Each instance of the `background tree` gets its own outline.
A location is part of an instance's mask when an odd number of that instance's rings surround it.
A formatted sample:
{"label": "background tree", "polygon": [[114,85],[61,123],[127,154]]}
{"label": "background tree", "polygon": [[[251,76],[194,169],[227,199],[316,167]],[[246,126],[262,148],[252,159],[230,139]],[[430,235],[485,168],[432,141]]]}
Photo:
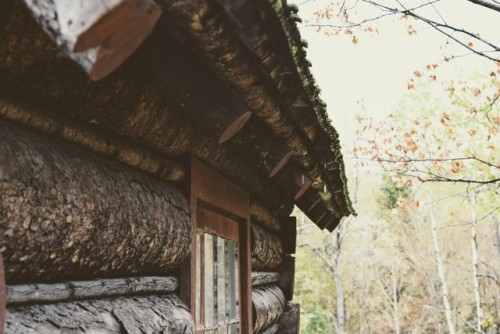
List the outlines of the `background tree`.
{"label": "background tree", "polygon": [[[474,54],[493,61],[498,61],[500,57],[500,46],[494,36],[484,37],[474,26],[467,28],[453,24],[447,14],[456,6],[457,0],[422,0],[409,2],[397,0],[328,0],[326,5],[319,5],[315,18],[307,21],[306,26],[315,28],[329,35],[347,35],[351,37],[353,43],[357,43],[359,32],[377,32],[376,26],[379,21],[391,18],[403,19],[410,35],[416,34],[420,25],[424,25],[445,36],[448,44],[456,44],[465,50],[465,53],[446,56],[448,60],[455,57],[459,57],[470,54]],[[486,11],[492,11],[500,15],[500,2],[493,0],[461,0],[462,3],[469,3],[473,6],[479,6]],[[306,0],[298,3],[302,4],[315,0]]]}

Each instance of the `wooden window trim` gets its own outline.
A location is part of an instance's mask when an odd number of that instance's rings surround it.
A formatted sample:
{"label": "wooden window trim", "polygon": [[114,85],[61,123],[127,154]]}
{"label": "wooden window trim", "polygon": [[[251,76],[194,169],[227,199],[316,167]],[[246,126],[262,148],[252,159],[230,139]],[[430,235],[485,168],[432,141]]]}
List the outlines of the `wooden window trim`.
{"label": "wooden window trim", "polygon": [[191,158],[191,181],[190,179],[192,221],[193,225],[191,255],[185,262],[181,271],[181,297],[190,307],[193,317],[195,317],[195,297],[196,282],[194,278],[195,269],[196,245],[195,241],[198,228],[205,227],[198,224],[199,209],[204,209],[229,218],[239,223],[239,256],[240,318],[240,334],[252,334],[252,309],[251,248],[250,201],[248,193],[226,179],[196,159]]}

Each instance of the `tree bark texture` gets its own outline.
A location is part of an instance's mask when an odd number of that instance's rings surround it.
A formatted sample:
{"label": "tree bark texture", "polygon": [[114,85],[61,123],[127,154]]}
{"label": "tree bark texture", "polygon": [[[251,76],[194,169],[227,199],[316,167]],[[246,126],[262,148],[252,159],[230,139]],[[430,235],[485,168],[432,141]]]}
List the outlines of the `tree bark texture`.
{"label": "tree bark texture", "polygon": [[5,334],[26,334],[30,333],[45,334],[63,333],[70,334],[86,334],[95,333],[112,334],[161,333],[194,333],[194,326],[192,318],[188,309],[176,295],[162,295],[156,296],[106,299],[84,300],[84,301],[9,307],[7,311]]}
{"label": "tree bark texture", "polygon": [[471,208],[471,227],[470,231],[471,235],[471,257],[472,273],[474,297],[476,305],[476,315],[477,319],[476,324],[478,329],[481,330],[483,323],[483,313],[481,297],[481,293],[479,275],[479,257],[478,252],[477,229],[476,198],[477,195],[474,191],[470,200]]}
{"label": "tree bark texture", "polygon": [[98,80],[106,76],[118,67],[140,46],[143,41],[151,32],[161,14],[161,9],[151,0],[116,0],[90,1],[78,0],[69,2],[61,0],[23,0],[37,22],[63,52],[89,74],[91,80]]}
{"label": "tree bark texture", "polygon": [[285,310],[283,314],[279,320],[279,327],[278,334],[298,334],[300,330],[300,305],[292,302],[288,300]]}
{"label": "tree bark texture", "polygon": [[95,299],[116,296],[173,293],[178,287],[178,281],[176,277],[170,276],[147,276],[143,277],[132,277],[112,279],[106,279],[83,281],[73,281],[61,283],[49,284],[40,284],[8,285],[6,288],[6,303],[12,306],[16,304],[58,302],[63,301],[85,299]]}
{"label": "tree bark texture", "polygon": [[255,287],[263,285],[267,285],[279,282],[280,277],[279,273],[275,272],[252,272],[252,286]]}
{"label": "tree bark texture", "polygon": [[12,98],[4,97],[0,95],[0,117],[22,124],[52,135],[63,138],[84,148],[109,158],[117,160],[130,166],[141,170],[167,181],[177,182],[183,179],[185,175],[185,171],[181,165],[171,159],[166,159],[154,152],[138,145],[117,139],[117,138],[91,128],[66,119],[49,117],[41,112],[36,107],[27,105]]}
{"label": "tree bark texture", "polygon": [[273,231],[280,231],[282,227],[281,219],[275,215],[265,206],[256,200],[251,198],[250,210],[251,220]]}
{"label": "tree bark texture", "polygon": [[274,234],[255,224],[252,224],[252,232],[251,236],[252,248],[252,270],[266,270],[273,269],[279,266],[283,259],[284,253],[283,245],[280,239]]}
{"label": "tree bark texture", "polygon": [[204,120],[189,119],[188,115],[199,114],[199,110],[209,113],[217,113],[220,109],[238,107],[231,103],[230,93],[226,84],[167,34],[153,34],[123,67],[105,80],[92,83],[69,61],[58,56],[58,51],[22,8],[13,5],[4,28],[0,33],[0,87],[3,91],[29,101],[56,115],[63,115],[79,122],[137,143],[167,157],[192,154],[249,192],[277,215],[287,216],[293,208],[293,202],[284,192],[250,161],[245,159],[244,154],[229,143],[219,146],[217,139],[200,125],[211,128]]}
{"label": "tree bark texture", "polygon": [[278,321],[278,320],[283,313],[285,306],[285,298],[282,292],[278,286],[266,286],[253,289],[252,294],[254,324],[253,325],[253,333],[260,333],[271,326]]}
{"label": "tree bark texture", "polygon": [[141,275],[164,275],[177,267],[188,254],[191,246],[191,224],[188,204],[183,194],[171,185],[116,163],[112,163],[98,159],[77,148],[14,124],[0,122],[0,203],[0,245],[4,258],[7,283],[44,282],[66,279],[82,279],[98,277]]}

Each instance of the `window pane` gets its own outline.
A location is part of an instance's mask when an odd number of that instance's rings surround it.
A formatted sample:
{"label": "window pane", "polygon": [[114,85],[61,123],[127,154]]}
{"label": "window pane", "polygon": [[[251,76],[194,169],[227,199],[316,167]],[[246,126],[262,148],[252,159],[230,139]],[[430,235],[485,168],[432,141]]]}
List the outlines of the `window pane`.
{"label": "window pane", "polygon": [[230,320],[238,319],[238,294],[238,277],[239,279],[238,270],[238,258],[236,242],[233,240],[228,240],[228,253],[229,275],[229,316]]}
{"label": "window pane", "polygon": [[238,271],[238,243],[235,241],[207,233],[196,234],[195,268],[196,282],[195,300],[196,302],[195,309],[196,324],[198,329],[207,328],[201,333],[226,334],[234,334],[239,333],[239,292],[238,282],[239,278]]}
{"label": "window pane", "polygon": [[217,239],[218,277],[218,283],[217,281],[218,289],[217,301],[218,307],[218,320],[219,326],[227,322],[228,318],[226,315],[226,297],[228,294],[228,289],[226,289],[226,247],[227,239],[219,237]]}
{"label": "window pane", "polygon": [[195,270],[196,270],[195,276],[196,278],[195,304],[196,313],[195,314],[197,327],[202,323],[201,314],[201,308],[202,303],[201,298],[202,279],[201,281],[202,273],[202,262],[201,257],[203,253],[202,249],[203,241],[203,234],[196,233],[196,252],[195,256],[196,266]]}
{"label": "window pane", "polygon": [[214,286],[213,282],[214,276],[214,269],[213,271],[214,263],[213,241],[214,237],[210,234],[205,234],[204,237],[204,312],[205,326],[209,328],[213,326],[214,312]]}

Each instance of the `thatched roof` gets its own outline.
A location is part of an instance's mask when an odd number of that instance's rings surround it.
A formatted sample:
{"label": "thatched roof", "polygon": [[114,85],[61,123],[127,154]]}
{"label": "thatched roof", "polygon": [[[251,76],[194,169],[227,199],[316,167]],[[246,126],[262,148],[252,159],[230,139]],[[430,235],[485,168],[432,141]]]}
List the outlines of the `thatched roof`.
{"label": "thatched roof", "polygon": [[[341,218],[354,213],[348,195],[343,161],[337,133],[328,118],[325,105],[319,96],[319,90],[310,72],[306,54],[306,43],[301,40],[296,24],[296,8],[288,6],[284,0],[192,0],[170,1],[120,0],[129,3],[148,3],[147,8],[160,7],[162,12],[151,35],[140,47],[126,50],[132,57],[126,61],[122,48],[138,41],[124,43],[119,31],[126,31],[129,39],[137,24],[114,30],[109,36],[101,35],[90,49],[75,53],[73,38],[65,38],[61,22],[53,22],[57,8],[44,8],[42,15],[36,6],[41,2],[25,0],[30,12],[13,1],[5,2],[0,9],[8,15],[0,16],[0,93],[5,97],[28,101],[61,124],[83,127],[93,133],[104,133],[120,143],[130,143],[136,152],[142,148],[149,160],[158,155],[158,161],[169,159],[182,163],[182,156],[189,154],[196,156],[251,193],[253,198],[279,216],[289,215],[292,201],[320,227],[333,230]],[[151,27],[157,21],[158,9],[143,11],[138,6],[128,22],[147,19]],[[125,62],[108,74],[102,68],[111,64],[110,52],[118,52]],[[88,77],[75,67],[75,61],[95,79],[105,78],[96,82],[89,82]],[[0,115],[12,119],[12,112],[3,111]],[[71,57],[72,62],[60,56],[61,51]],[[141,168],[147,172],[158,173],[152,168]],[[143,38],[148,35],[142,31],[136,34]],[[63,130],[53,132],[64,137]],[[121,159],[132,165],[131,159]],[[88,148],[97,150],[86,141]]]}

